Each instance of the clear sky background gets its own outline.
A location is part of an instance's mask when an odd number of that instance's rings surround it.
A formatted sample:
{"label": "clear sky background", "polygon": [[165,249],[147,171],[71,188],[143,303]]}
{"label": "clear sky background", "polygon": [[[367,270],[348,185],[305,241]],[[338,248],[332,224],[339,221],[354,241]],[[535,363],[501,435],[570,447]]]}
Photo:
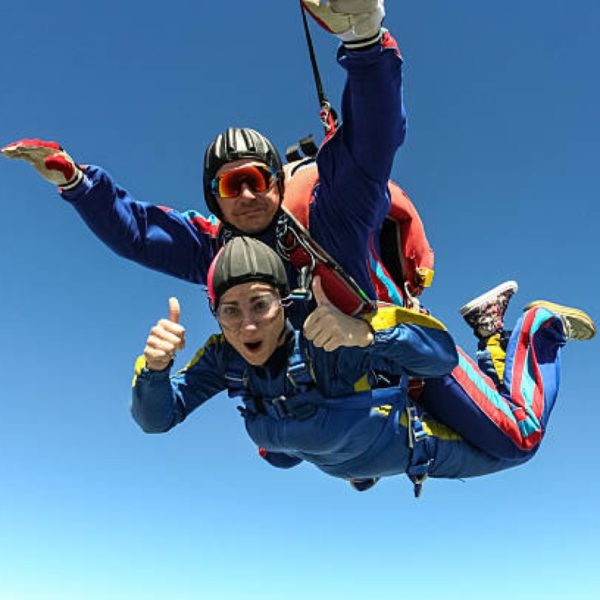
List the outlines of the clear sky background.
{"label": "clear sky background", "polygon": [[[215,328],[200,288],[139,267],[112,254],[87,230],[77,215],[27,164],[1,159],[0,164],[0,462],[0,600],[306,599],[423,598],[555,599],[600,597],[600,531],[598,341],[569,344],[563,355],[562,389],[543,446],[533,461],[518,469],[468,481],[428,481],[418,502],[406,477],[389,478],[364,495],[306,465],[284,473],[259,460],[233,405],[225,396],[216,398],[168,435],[143,435],[128,414],[133,359],[142,351],[149,328],[166,313],[168,296],[179,296],[190,345],[181,365]],[[408,137],[395,162],[393,176],[417,203],[437,255],[436,280],[425,299],[463,346],[473,351],[476,343],[456,311],[467,300],[505,279],[516,278],[521,287],[508,312],[512,323],[525,303],[539,297],[579,306],[600,318],[598,253],[600,125],[599,115],[600,4],[593,0],[524,0],[510,3],[437,0],[402,2],[387,0],[388,23],[405,54],[405,94],[409,118]],[[25,136],[58,140],[79,162],[101,164],[139,199],[202,211],[201,164],[205,145],[226,126],[252,126],[268,134],[281,149],[309,132],[321,132],[296,0],[206,2],[175,0],[165,3],[106,0],[95,2],[0,1],[0,146]],[[333,102],[339,98],[344,76],[334,60],[336,41],[319,31],[316,40],[326,87]]]}

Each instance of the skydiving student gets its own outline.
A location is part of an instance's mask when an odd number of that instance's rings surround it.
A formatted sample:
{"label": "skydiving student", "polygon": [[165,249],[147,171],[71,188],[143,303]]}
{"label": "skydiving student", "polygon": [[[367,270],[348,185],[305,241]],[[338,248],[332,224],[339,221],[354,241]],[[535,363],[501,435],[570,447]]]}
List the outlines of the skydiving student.
{"label": "skydiving student", "polygon": [[[524,463],[535,454],[556,397],[558,385],[558,352],[568,339],[588,339],[596,331],[590,318],[579,310],[538,302],[525,311],[508,343],[504,389],[487,398],[488,404],[502,403],[506,418],[488,427],[489,440],[477,445],[468,412],[480,410],[479,399],[466,402],[455,374],[456,352],[452,339],[438,320],[411,310],[387,306],[365,321],[344,315],[329,302],[316,279],[314,286],[318,307],[307,319],[303,332],[294,329],[286,319],[288,282],[281,259],[266,245],[252,238],[238,237],[226,244],[211,266],[208,281],[210,303],[221,329],[221,335],[213,335],[182,371],[170,376],[174,355],[185,343],[185,330],[179,322],[179,306],[173,298],[170,302],[170,318],[159,321],[148,337],[144,353],[136,363],[133,385],[132,415],[143,430],[150,433],[167,432],[214,395],[225,390],[238,401],[247,431],[265,459],[277,467],[288,468],[307,460],[328,475],[348,479],[357,490],[369,489],[379,478],[407,472],[418,493],[425,477],[458,478],[487,474]],[[407,395],[409,377],[424,378],[435,383],[439,403],[455,414],[454,431],[431,417]],[[510,427],[522,427],[522,413],[527,413],[527,447],[511,453],[506,447],[515,446]],[[399,378],[398,385],[384,389],[372,387],[376,375]],[[491,294],[476,301],[471,310],[494,304]],[[467,367],[483,376],[471,361]],[[485,318],[473,319],[475,326]]]}
{"label": "skydiving student", "polygon": [[[195,211],[180,213],[174,210],[137,201],[126,191],[118,186],[102,168],[95,166],[80,167],[55,141],[23,140],[6,146],[2,151],[6,157],[24,159],[33,165],[43,177],[59,186],[62,197],[72,205],[92,231],[116,253],[150,268],[196,283],[205,284],[208,268],[223,240],[242,234],[254,236],[274,248],[279,244],[277,226],[286,185],[281,158],[272,143],[259,132],[245,128],[229,128],[214,139],[204,153],[204,200],[214,215],[206,219]],[[398,295],[379,267],[378,233],[390,207],[389,178],[395,153],[404,140],[406,121],[402,99],[402,59],[395,40],[381,25],[385,13],[383,0],[332,0],[320,6],[316,0],[303,0],[303,4],[324,28],[336,34],[343,41],[338,53],[338,63],[348,73],[341,106],[343,123],[321,148],[317,157],[319,184],[313,189],[309,227],[312,238],[326,250],[358,284],[370,299],[388,293]],[[292,287],[297,285],[297,270],[287,261],[286,266]]]}

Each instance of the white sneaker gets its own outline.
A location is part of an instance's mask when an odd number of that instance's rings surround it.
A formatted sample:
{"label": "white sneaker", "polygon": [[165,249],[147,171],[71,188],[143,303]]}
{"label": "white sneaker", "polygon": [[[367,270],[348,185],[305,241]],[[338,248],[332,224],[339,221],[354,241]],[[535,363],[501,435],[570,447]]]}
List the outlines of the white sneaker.
{"label": "white sneaker", "polygon": [[512,280],[502,283],[490,290],[472,300],[460,308],[460,313],[479,339],[485,339],[503,330],[503,319],[509,302],[511,298],[518,289],[518,283]]}

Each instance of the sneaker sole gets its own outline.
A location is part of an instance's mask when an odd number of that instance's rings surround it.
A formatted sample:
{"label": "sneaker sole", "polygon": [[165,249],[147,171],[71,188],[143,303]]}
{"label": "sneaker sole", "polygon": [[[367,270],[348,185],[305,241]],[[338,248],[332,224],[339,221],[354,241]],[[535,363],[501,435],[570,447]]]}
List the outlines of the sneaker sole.
{"label": "sneaker sole", "polygon": [[592,339],[596,334],[596,327],[591,317],[581,310],[561,305],[547,301],[537,300],[526,305],[523,310],[526,311],[530,309],[539,307],[544,308],[562,317],[567,320],[570,331],[569,339],[581,340],[582,341]]}
{"label": "sneaker sole", "polygon": [[513,294],[518,291],[518,282],[510,280],[502,283],[481,295],[470,301],[459,309],[460,314],[464,317],[468,313],[476,307],[487,301],[491,300],[500,294],[509,290],[513,290]]}

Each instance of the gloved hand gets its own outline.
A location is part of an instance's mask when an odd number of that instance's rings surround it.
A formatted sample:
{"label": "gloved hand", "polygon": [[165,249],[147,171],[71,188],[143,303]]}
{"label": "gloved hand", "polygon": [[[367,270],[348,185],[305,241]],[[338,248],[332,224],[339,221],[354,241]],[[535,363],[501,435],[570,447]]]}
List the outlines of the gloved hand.
{"label": "gloved hand", "polygon": [[385,15],[384,0],[325,0],[321,2],[317,0],[302,0],[303,6],[322,27],[338,36],[348,48],[354,49],[370,45],[378,41],[381,35],[381,24]]}
{"label": "gloved hand", "polygon": [[55,142],[32,139],[26,139],[9,144],[0,150],[8,158],[22,159],[28,162],[47,180],[66,190],[74,188],[83,178],[83,173],[72,158]]}

